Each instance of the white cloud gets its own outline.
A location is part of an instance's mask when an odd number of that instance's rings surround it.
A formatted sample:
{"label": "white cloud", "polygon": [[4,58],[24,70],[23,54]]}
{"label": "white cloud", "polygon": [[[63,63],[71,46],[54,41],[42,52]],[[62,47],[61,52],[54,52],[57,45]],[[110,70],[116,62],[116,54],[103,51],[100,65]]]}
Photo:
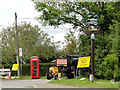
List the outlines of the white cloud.
{"label": "white cloud", "polygon": [[19,23],[19,18],[27,18],[25,17],[30,18],[34,18],[38,15],[37,11],[35,11],[34,7],[34,3],[30,0],[1,0],[0,5],[0,16],[1,14],[0,21],[0,25],[7,25],[9,22],[9,24],[13,24],[15,19],[13,18],[15,17],[14,14],[16,12],[18,17],[18,21]]}
{"label": "white cloud", "polygon": [[[70,28],[72,26],[69,24],[65,24],[64,27],[61,25],[60,24],[60,28],[52,29],[50,29],[55,27],[41,27],[41,24],[33,18],[37,17],[40,13],[37,12],[34,7],[34,2],[33,2],[30,0],[1,0],[0,3],[0,31],[2,30],[1,28],[11,25],[15,22],[15,12],[17,13],[18,21],[19,22],[23,21],[27,21],[28,23],[30,22],[32,24],[36,25],[36,24],[40,26],[40,28],[51,36],[54,36],[55,41],[64,41],[64,39],[65,33],[68,27]],[[32,18],[34,19],[21,19],[23,18]],[[48,29],[43,29],[46,28]]]}

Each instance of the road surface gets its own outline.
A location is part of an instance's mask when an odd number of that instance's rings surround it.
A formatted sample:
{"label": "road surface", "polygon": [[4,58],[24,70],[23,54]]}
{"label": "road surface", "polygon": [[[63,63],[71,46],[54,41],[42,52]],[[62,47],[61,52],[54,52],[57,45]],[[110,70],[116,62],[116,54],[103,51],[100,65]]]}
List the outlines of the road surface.
{"label": "road surface", "polygon": [[68,86],[55,84],[51,84],[47,83],[51,80],[39,79],[31,79],[33,80],[0,80],[1,81],[2,81],[2,86],[0,86],[0,88],[78,88],[76,87]]}

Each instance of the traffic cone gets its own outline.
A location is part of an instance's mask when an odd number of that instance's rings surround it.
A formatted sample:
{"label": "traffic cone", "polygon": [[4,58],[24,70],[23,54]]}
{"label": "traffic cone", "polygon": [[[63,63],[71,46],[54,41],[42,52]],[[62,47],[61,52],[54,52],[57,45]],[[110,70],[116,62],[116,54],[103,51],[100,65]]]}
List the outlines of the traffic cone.
{"label": "traffic cone", "polygon": [[11,79],[11,71],[9,71],[9,74],[8,79]]}
{"label": "traffic cone", "polygon": [[4,66],[2,66],[2,76],[4,76]]}

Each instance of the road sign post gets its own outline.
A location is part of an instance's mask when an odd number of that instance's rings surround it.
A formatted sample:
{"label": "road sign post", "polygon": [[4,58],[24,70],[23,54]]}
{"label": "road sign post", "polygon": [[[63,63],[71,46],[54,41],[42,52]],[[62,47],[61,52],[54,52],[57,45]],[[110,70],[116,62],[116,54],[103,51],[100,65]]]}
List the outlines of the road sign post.
{"label": "road sign post", "polygon": [[21,79],[22,77],[22,48],[19,48],[19,56],[21,59]]}
{"label": "road sign post", "polygon": [[94,59],[94,34],[91,34],[91,53],[92,65],[92,73],[93,77],[95,72],[94,71],[95,66],[94,65],[95,60]]}
{"label": "road sign post", "polygon": [[91,34],[91,54],[92,68],[92,74],[94,79],[95,71],[95,64],[94,66],[95,61],[94,50],[94,44],[95,34],[97,34],[101,31],[99,31],[100,29],[98,25],[98,18],[97,14],[93,13],[95,12],[90,12],[87,16],[87,20],[86,25],[87,23],[85,30],[86,35],[87,34]]}

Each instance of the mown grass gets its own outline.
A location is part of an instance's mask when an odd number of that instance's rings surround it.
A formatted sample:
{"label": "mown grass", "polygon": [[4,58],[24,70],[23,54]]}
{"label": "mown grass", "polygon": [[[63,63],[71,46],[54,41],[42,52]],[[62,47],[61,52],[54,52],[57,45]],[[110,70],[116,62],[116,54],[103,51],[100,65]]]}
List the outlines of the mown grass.
{"label": "mown grass", "polygon": [[112,83],[111,84],[109,80],[97,80],[93,82],[90,82],[87,78],[86,80],[82,80],[82,81],[78,79],[68,79],[66,80],[57,80],[51,81],[48,83],[57,84],[66,85],[71,86],[85,88],[118,88],[118,82]]}
{"label": "mown grass", "polygon": [[[22,76],[22,78],[20,77],[15,79],[32,79],[31,76]],[[39,79],[46,79],[46,77],[44,76],[40,76]]]}

